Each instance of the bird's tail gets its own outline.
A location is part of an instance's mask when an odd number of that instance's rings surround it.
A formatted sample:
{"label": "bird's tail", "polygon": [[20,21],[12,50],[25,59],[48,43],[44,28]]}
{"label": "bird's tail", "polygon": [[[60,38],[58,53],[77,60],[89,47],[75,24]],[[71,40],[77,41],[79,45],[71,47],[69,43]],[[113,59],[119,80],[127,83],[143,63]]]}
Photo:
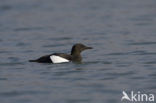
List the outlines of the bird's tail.
{"label": "bird's tail", "polygon": [[37,60],[29,60],[29,62],[37,62]]}

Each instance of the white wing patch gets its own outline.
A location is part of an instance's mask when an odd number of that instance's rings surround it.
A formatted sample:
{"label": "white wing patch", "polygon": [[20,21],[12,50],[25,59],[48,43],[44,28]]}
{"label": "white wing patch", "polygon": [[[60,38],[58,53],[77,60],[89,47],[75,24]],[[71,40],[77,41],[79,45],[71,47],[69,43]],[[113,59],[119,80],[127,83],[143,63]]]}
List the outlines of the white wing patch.
{"label": "white wing patch", "polygon": [[66,59],[59,56],[53,55],[51,56],[50,57],[51,61],[54,63],[61,63],[68,62],[70,61]]}

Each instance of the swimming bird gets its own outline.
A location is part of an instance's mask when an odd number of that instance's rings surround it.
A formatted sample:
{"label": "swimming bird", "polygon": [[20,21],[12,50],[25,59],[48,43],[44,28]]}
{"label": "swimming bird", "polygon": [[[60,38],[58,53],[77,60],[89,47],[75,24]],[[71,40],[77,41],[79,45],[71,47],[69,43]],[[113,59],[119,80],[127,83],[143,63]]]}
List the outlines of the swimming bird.
{"label": "swimming bird", "polygon": [[29,60],[29,62],[33,62],[44,63],[62,63],[69,62],[73,61],[71,62],[76,62],[81,63],[82,59],[81,52],[88,49],[92,49],[92,47],[85,46],[84,44],[78,43],[74,45],[73,46],[71,50],[71,54],[59,53],[55,53],[43,56],[35,60]]}

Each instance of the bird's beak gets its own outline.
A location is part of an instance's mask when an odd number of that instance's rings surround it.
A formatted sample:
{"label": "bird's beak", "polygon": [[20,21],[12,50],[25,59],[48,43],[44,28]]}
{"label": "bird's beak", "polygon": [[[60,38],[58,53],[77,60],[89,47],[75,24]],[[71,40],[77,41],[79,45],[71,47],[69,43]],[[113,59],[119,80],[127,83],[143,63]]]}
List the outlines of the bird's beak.
{"label": "bird's beak", "polygon": [[94,49],[91,47],[85,47],[85,49]]}

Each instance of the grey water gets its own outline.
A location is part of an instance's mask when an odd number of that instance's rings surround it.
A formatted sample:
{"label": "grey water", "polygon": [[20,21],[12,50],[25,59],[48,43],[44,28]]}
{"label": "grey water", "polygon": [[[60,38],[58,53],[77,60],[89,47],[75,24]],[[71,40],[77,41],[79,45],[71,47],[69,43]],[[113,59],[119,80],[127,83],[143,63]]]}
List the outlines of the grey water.
{"label": "grey water", "polygon": [[[156,94],[156,0],[0,0],[0,103],[123,103],[121,100],[123,90],[129,93],[132,91],[136,92]],[[31,63],[27,61],[30,59],[35,59],[41,56],[55,52],[70,53],[71,48],[74,43],[82,43],[95,49],[86,51],[82,53],[83,59],[83,63],[81,64],[70,63],[56,64],[47,64]],[[148,103],[144,101],[141,103]]]}

